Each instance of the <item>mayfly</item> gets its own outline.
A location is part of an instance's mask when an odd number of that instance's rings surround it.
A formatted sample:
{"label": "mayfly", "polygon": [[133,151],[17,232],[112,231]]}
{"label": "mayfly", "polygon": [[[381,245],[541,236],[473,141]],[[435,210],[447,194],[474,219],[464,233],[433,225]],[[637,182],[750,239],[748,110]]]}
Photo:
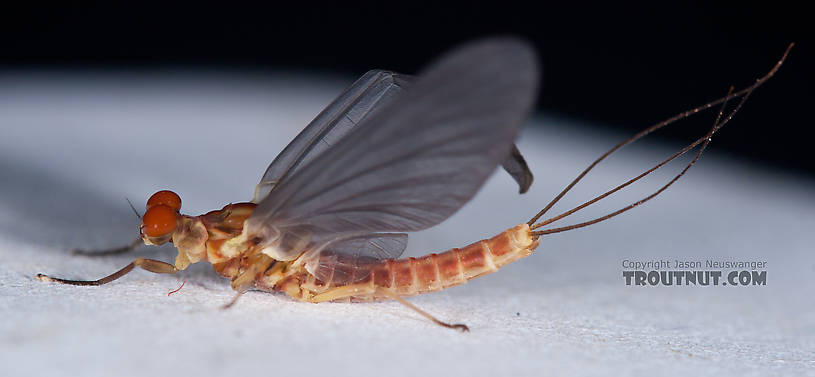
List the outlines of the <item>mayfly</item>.
{"label": "mayfly", "polygon": [[[95,281],[66,280],[38,274],[40,280],[76,285],[104,285],[125,275],[137,266],[154,273],[175,273],[196,262],[208,261],[219,274],[230,279],[237,298],[250,288],[283,293],[305,302],[396,300],[437,324],[467,331],[466,325],[444,323],[406,301],[402,297],[443,290],[494,271],[535,251],[543,235],[584,227],[611,218],[653,198],[676,181],[696,162],[713,134],[729,121],[753,90],[770,78],[785,60],[789,48],[771,71],[751,86],[663,121],[620,143],[597,159],[532,219],[489,238],[464,247],[418,257],[398,259],[407,245],[407,232],[423,230],[442,222],[470,200],[499,164],[504,166],[525,192],[533,177],[513,142],[535,102],[538,80],[538,63],[533,49],[525,42],[508,38],[496,38],[470,43],[444,55],[415,78],[386,71],[370,71],[344,91],[275,158],[256,187],[254,201],[232,204],[199,216],[180,215],[181,197],[170,191],[159,191],[149,198],[140,226],[140,242],[157,246],[172,241],[178,252],[174,264],[139,257],[117,272]],[[597,164],[618,149],[666,125],[717,105],[722,105],[711,129],[702,137],[650,169],[586,203],[544,221],[538,220]],[[625,187],[699,145],[696,155],[674,178],[651,195],[605,216],[565,227],[543,228]],[[727,102],[739,98],[735,108],[725,113]]]}

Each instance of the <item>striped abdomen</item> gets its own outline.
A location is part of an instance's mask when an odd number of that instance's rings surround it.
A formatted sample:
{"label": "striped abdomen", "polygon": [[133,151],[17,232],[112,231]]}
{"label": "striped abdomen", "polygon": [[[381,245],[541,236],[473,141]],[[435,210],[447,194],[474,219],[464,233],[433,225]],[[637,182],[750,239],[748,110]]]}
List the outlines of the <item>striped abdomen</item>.
{"label": "striped abdomen", "polygon": [[348,298],[363,300],[387,297],[377,292],[377,289],[387,289],[400,296],[407,296],[436,291],[464,283],[473,278],[490,273],[511,262],[531,254],[538,245],[537,239],[533,238],[527,224],[520,224],[489,239],[479,241],[464,247],[452,249],[441,253],[425,255],[421,257],[379,261],[368,266],[361,279],[356,279],[352,282],[339,282],[335,280],[328,283],[320,281],[310,275],[300,287],[303,291],[302,299],[310,301],[327,301]]}

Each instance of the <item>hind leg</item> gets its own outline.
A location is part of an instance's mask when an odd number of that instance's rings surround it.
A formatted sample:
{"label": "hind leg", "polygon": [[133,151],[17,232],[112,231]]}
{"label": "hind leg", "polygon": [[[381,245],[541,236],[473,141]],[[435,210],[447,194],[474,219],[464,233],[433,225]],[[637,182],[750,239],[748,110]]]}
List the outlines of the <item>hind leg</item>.
{"label": "hind leg", "polygon": [[355,296],[387,297],[396,301],[412,310],[438,325],[448,328],[456,329],[466,333],[470,329],[464,324],[452,324],[441,321],[435,317],[407,301],[397,294],[386,288],[376,287],[372,287],[370,284],[358,285],[351,285],[343,286],[329,289],[306,300],[312,302],[334,301]]}

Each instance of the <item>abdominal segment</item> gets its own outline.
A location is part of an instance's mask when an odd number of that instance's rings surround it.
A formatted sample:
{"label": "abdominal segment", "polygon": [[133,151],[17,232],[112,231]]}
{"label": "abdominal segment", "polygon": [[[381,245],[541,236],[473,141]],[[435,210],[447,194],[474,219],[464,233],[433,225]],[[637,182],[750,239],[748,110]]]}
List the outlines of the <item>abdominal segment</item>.
{"label": "abdominal segment", "polygon": [[[495,271],[504,265],[529,255],[538,245],[538,240],[530,234],[529,225],[521,224],[501,233],[494,237],[476,242],[464,247],[414,258],[379,260],[361,260],[352,265],[347,263],[335,263],[330,274],[324,275],[330,277],[323,281],[308,273],[293,274],[275,282],[273,290],[285,292],[296,299],[313,302],[349,300],[354,301],[371,301],[377,299],[387,299],[390,295],[408,296],[437,291],[467,282],[469,280]],[[262,289],[273,288],[267,283],[257,285]]]}

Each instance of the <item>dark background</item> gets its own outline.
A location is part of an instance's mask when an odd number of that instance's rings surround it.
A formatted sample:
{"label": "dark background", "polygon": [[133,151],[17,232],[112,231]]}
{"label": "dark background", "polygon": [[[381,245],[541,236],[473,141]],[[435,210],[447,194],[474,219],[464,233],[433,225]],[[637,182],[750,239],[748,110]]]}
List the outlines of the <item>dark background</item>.
{"label": "dark background", "polygon": [[[730,85],[743,88],[768,71],[791,41],[797,43],[788,61],[775,78],[757,91],[733,123],[715,139],[714,147],[727,150],[744,159],[812,175],[809,107],[813,105],[813,53],[809,11],[782,2],[744,3],[688,3],[670,6],[658,1],[624,5],[616,2],[561,4],[500,2],[487,5],[472,3],[434,3],[334,5],[312,3],[301,6],[270,3],[259,5],[205,5],[201,3],[165,5],[83,4],[68,7],[39,3],[0,9],[0,71],[11,72],[18,68],[141,69],[188,68],[258,70],[290,69],[358,75],[371,68],[385,68],[413,74],[432,57],[464,40],[495,34],[517,34],[536,44],[542,57],[544,81],[538,109],[632,131],[725,94]],[[657,137],[691,139],[711,123],[704,117],[694,125],[671,128]]]}

